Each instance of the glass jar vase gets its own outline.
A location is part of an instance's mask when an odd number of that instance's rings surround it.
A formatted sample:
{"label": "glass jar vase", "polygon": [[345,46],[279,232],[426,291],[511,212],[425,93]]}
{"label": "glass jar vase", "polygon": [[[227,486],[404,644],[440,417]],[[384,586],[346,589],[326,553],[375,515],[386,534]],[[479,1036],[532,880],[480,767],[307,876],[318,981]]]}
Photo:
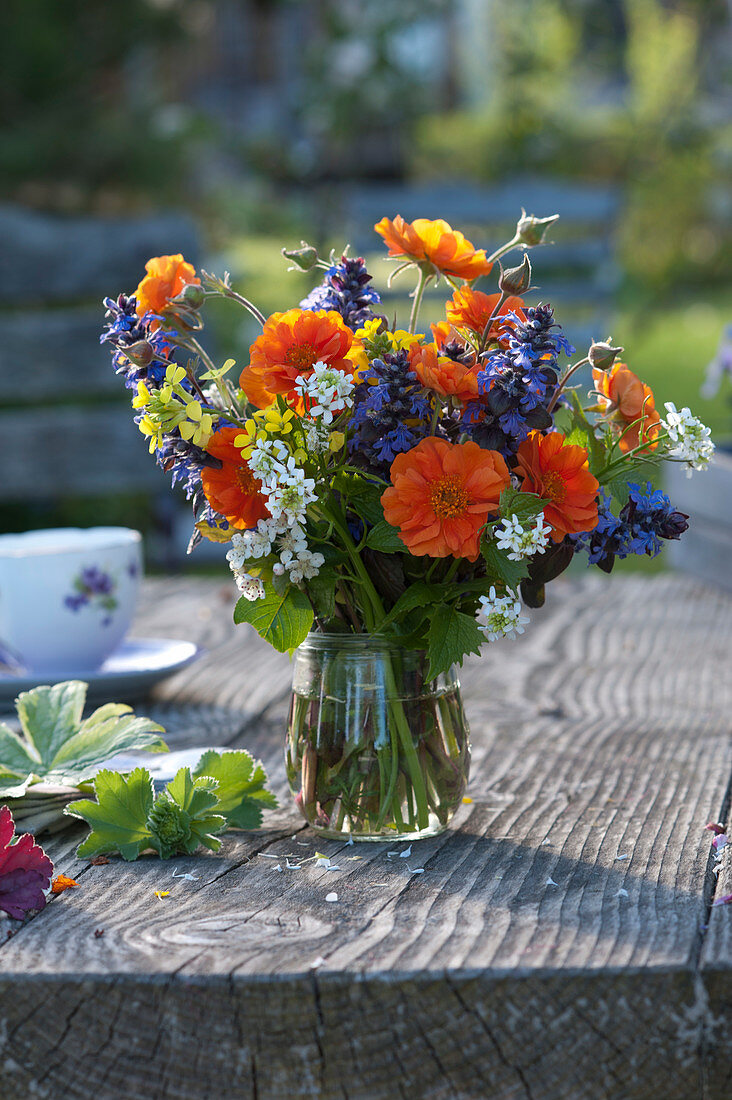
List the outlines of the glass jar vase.
{"label": "glass jar vase", "polygon": [[286,749],[288,782],[300,811],[312,827],[327,837],[366,840],[415,839],[443,832],[460,804],[468,781],[470,754],[469,733],[455,667],[427,682],[428,659],[424,652],[404,649],[376,636],[311,633],[296,651]]}

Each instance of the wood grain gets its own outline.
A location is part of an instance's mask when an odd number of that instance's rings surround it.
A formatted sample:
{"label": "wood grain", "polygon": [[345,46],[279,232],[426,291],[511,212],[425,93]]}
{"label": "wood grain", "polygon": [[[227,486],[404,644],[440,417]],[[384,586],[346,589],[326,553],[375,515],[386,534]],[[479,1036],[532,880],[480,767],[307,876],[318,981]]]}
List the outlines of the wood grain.
{"label": "wood grain", "polygon": [[[0,1096],[131,1098],[315,1097],[375,1100],[404,1096],[504,1100],[714,1100],[729,1093],[729,991],[732,968],[731,907],[708,908],[728,879],[711,875],[709,820],[723,814],[728,796],[732,686],[727,676],[732,600],[692,581],[663,577],[555,583],[550,602],[518,643],[493,646],[466,666],[462,681],[474,742],[471,798],[448,833],[412,846],[410,858],[388,857],[382,845],[345,845],[317,838],[288,806],[282,757],[290,662],[271,653],[250,631],[229,626],[230,592],[215,582],[153,581],[137,633],[196,637],[209,649],[205,663],[166,682],[145,709],[166,723],[171,746],[215,743],[246,747],[264,760],[283,803],[258,833],[229,834],[220,853],[164,863],[147,857],[133,864],[79,865],[65,837],[50,844],[58,869],[80,880],[0,948]],[[331,856],[339,872],[300,862],[318,850]],[[198,879],[171,878],[174,867]]]}

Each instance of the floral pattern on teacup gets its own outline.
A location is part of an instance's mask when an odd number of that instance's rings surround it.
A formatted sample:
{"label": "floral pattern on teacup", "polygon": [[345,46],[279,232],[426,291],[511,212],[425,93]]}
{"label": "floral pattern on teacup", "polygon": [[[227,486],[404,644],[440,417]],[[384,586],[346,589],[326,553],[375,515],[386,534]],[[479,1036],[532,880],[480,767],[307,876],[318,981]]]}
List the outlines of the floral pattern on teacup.
{"label": "floral pattern on teacup", "polygon": [[119,604],[115,594],[117,585],[112,576],[97,566],[93,565],[82,569],[73,581],[73,592],[65,596],[64,601],[65,606],[76,613],[83,607],[88,606],[103,611],[102,626],[109,626],[112,621],[112,614]]}

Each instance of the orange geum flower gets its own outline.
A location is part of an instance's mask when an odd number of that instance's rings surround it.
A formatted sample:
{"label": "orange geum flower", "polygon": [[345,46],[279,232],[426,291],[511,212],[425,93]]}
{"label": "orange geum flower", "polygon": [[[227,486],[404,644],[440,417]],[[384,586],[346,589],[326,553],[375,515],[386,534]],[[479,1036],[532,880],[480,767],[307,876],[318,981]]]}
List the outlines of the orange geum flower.
{"label": "orange geum flower", "polygon": [[485,250],[476,250],[460,231],[455,230],[444,220],[417,219],[412,223],[407,222],[398,214],[393,221],[385,217],[375,225],[375,229],[384,239],[389,249],[389,256],[402,256],[418,264],[427,263],[441,273],[470,281],[490,272],[492,264],[486,257]]}
{"label": "orange geum flower", "polygon": [[[457,328],[466,329],[481,337],[501,297],[499,293],[489,295],[468,286],[464,286],[455,290],[451,300],[447,303],[446,310],[447,321]],[[523,318],[522,308],[525,302],[519,297],[510,295],[502,304],[492,324],[487,338],[496,340],[510,332],[510,326],[506,321],[506,315],[516,311]]]}
{"label": "orange geum flower", "polygon": [[593,368],[593,379],[599,398],[599,405],[609,420],[619,426],[622,432],[618,441],[621,451],[627,452],[636,448],[641,442],[648,443],[649,450],[656,447],[654,440],[661,430],[660,417],[656,409],[652,390],[637,377],[625,364],[618,362],[613,365],[609,371]]}
{"label": "orange geum flower", "polygon": [[213,434],[206,445],[206,451],[221,462],[221,468],[204,467],[201,472],[203,491],[211,507],[237,529],[249,529],[255,527],[260,519],[268,518],[270,513],[261,491],[261,482],[254,476],[240,450],[234,443],[234,439],[241,434],[241,428],[227,427]]}
{"label": "orange geum flower", "polygon": [[265,323],[262,333],[250,347],[250,364],[241,372],[240,385],[249,400],[260,408],[265,408],[272,404],[278,394],[282,394],[297,407],[299,412],[303,410],[302,399],[296,395],[295,384],[298,376],[309,377],[316,363],[321,362],[352,377],[357,367],[349,356],[354,346],[354,335],[336,311],[312,311],[295,308],[282,313],[274,313]]}
{"label": "orange geum flower", "polygon": [[391,465],[390,474],[392,485],[380,496],[386,521],[399,530],[400,538],[413,555],[419,556],[467,558],[473,562],[478,558],[481,532],[489,515],[497,511],[501,492],[510,485],[510,476],[504,459],[498,452],[485,450],[473,442],[455,444],[429,436],[407,452],[397,456]]}
{"label": "orange geum flower", "polygon": [[600,483],[589,471],[587,449],[581,446],[566,443],[563,433],[555,432],[544,435],[534,429],[519,446],[517,454],[518,466],[514,472],[523,479],[522,492],[533,493],[550,502],[544,508],[544,518],[552,527],[551,537],[554,542],[561,542],[566,534],[588,531],[596,527],[598,519],[597,495]]}
{"label": "orange geum flower", "polygon": [[200,285],[200,281],[196,275],[195,269],[191,264],[186,262],[181,254],[154,257],[147,261],[145,267],[147,274],[140,282],[135,292],[137,314],[141,317],[146,313],[160,314],[170,300],[179,294],[185,286],[193,284]]}
{"label": "orange geum flower", "polygon": [[422,385],[443,397],[454,396],[463,404],[479,398],[477,376],[479,368],[474,354],[467,356],[468,362],[455,361],[440,351],[434,343],[426,345],[413,345],[409,352],[410,367],[416,374]]}

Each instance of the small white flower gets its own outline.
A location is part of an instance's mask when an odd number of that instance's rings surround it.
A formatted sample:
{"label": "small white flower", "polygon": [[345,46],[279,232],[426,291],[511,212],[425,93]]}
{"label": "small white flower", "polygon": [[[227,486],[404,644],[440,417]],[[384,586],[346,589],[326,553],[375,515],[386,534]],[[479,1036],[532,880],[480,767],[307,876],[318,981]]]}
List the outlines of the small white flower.
{"label": "small white flower", "polygon": [[489,595],[480,597],[481,606],[478,615],[478,625],[490,642],[502,638],[514,638],[517,634],[524,634],[524,625],[530,621],[529,616],[521,616],[522,606],[517,594],[510,589],[506,589],[506,594],[503,598],[496,595],[495,587],[491,587]]}
{"label": "small white flower", "polygon": [[275,518],[284,518],[290,522],[297,522],[304,519],[307,505],[316,500],[315,481],[306,477],[304,470],[297,468],[287,470],[282,482],[265,484],[262,491],[267,497],[268,508]]}
{"label": "small white flower", "polygon": [[688,407],[677,410],[675,404],[668,402],[664,404],[667,412],[667,418],[660,423],[666,429],[673,445],[667,453],[670,458],[686,462],[687,477],[691,476],[693,470],[703,470],[707,468],[714,454],[715,446],[711,439],[711,430],[693,415]]}
{"label": "small white flower", "polygon": [[288,450],[280,440],[268,439],[257,439],[253,447],[252,452],[248,460],[248,466],[258,479],[264,482],[271,478],[282,466],[289,456]]}
{"label": "small white flower", "polygon": [[263,582],[260,579],[243,572],[239,572],[234,574],[237,587],[243,596],[248,600],[252,602],[265,597],[265,590]]}
{"label": "small white flower", "polygon": [[354,386],[352,378],[344,372],[331,367],[321,361],[314,364],[312,374],[307,377],[298,374],[295,383],[295,388],[299,395],[305,398],[310,417],[321,418],[326,426],[332,423],[334,413],[343,411],[353,404],[352,393]]}
{"label": "small white flower", "polygon": [[329,447],[329,435],[328,430],[320,425],[313,423],[306,431],[305,441],[308,452],[315,454],[324,453],[328,451]]}
{"label": "small white flower", "polygon": [[279,552],[280,560],[283,566],[288,567],[295,557],[307,549],[307,545],[306,532],[298,523],[294,523],[284,531],[280,537],[278,548]]}
{"label": "small white flower", "polygon": [[502,521],[502,527],[496,528],[496,545],[503,550],[509,550],[508,559],[518,561],[531,557],[535,554],[543,554],[548,546],[550,534],[552,530],[551,526],[544,523],[544,513],[540,512],[535,519],[533,527],[525,528],[517,516],[513,515]]}

